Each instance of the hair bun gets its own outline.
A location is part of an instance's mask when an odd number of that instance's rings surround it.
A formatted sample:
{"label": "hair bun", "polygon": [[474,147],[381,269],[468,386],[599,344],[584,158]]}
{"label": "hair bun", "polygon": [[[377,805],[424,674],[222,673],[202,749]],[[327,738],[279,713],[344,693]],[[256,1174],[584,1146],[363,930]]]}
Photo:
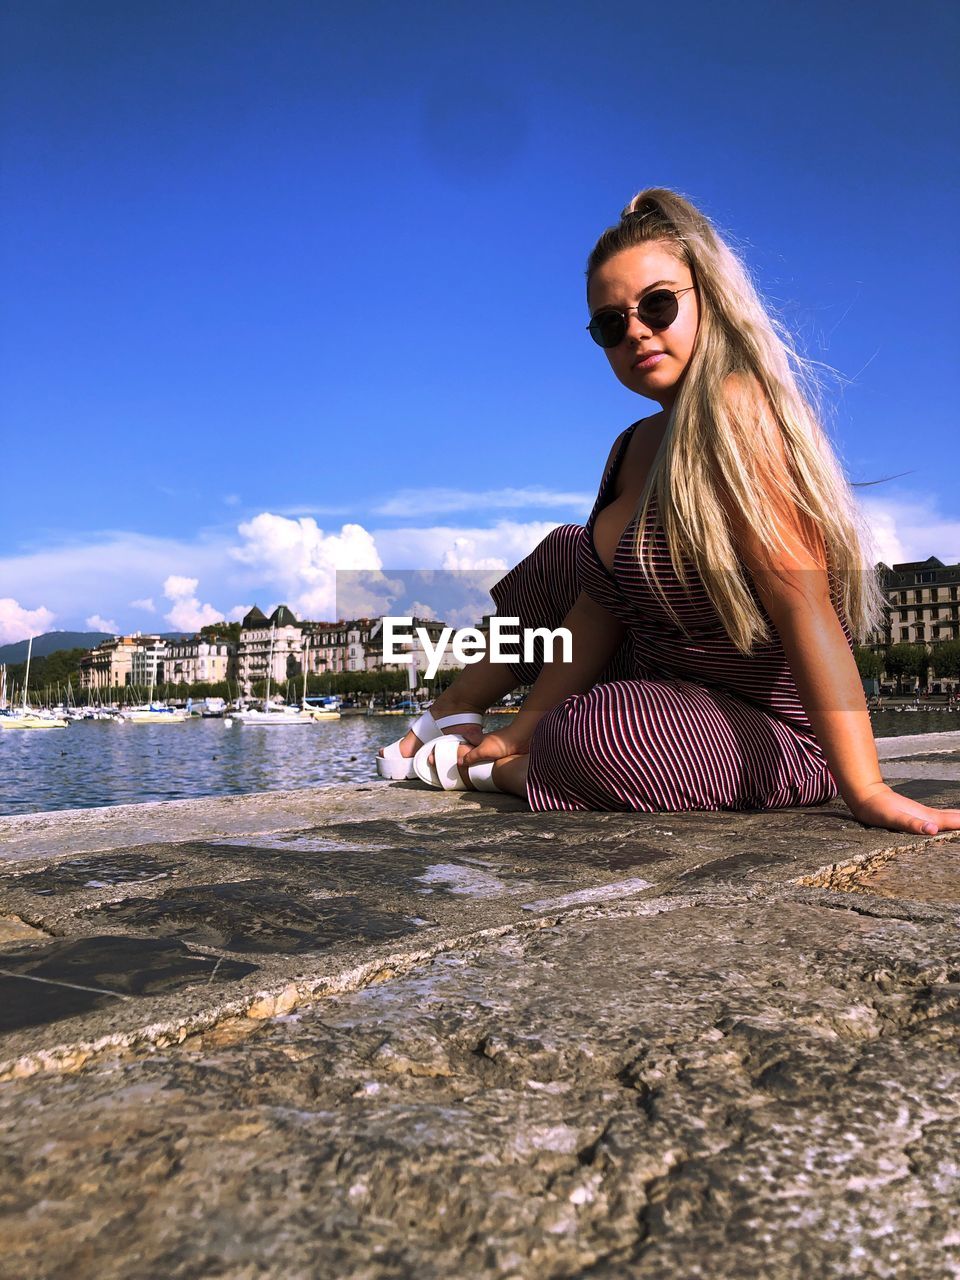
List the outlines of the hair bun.
{"label": "hair bun", "polygon": [[649,194],[641,192],[635,196],[621,212],[621,221],[634,217],[642,218],[663,213],[659,202]]}

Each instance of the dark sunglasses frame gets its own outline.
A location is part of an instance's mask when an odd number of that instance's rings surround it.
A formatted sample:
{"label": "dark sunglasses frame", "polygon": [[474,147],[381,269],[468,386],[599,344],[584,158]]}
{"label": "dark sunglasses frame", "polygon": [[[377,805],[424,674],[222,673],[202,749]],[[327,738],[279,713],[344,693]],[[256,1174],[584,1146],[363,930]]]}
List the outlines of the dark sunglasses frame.
{"label": "dark sunglasses frame", "polygon": [[[610,349],[620,344],[626,335],[629,325],[629,316],[635,313],[642,324],[654,331],[661,331],[669,327],[676,320],[679,310],[678,298],[687,292],[694,290],[697,286],[690,286],[677,290],[661,288],[653,290],[640,299],[636,305],[623,312],[615,308],[604,308],[595,313],[586,327],[594,341],[604,349]],[[614,317],[620,322],[614,328],[611,323]]]}

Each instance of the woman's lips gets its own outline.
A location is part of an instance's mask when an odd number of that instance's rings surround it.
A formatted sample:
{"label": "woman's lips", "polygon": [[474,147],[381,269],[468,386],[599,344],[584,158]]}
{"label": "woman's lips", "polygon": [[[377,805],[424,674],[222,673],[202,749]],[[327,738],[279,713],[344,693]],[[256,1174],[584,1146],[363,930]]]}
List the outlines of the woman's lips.
{"label": "woman's lips", "polygon": [[636,359],[633,366],[636,369],[647,371],[657,366],[665,356],[665,352],[658,351],[642,354]]}

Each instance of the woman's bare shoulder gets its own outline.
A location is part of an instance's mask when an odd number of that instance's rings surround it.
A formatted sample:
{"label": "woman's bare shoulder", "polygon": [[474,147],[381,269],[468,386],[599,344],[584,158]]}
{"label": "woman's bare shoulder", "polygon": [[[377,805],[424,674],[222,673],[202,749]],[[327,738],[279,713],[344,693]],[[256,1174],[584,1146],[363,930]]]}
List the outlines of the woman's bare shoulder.
{"label": "woman's bare shoulder", "polygon": [[602,470],[601,477],[606,475],[616,456],[625,438],[632,429],[628,427],[617,436],[612,445]]}
{"label": "woman's bare shoulder", "polygon": [[615,439],[609,453],[601,475],[605,475],[613,462],[625,438],[640,426],[652,424],[660,420],[663,416],[662,412],[635,422],[623,430]]}

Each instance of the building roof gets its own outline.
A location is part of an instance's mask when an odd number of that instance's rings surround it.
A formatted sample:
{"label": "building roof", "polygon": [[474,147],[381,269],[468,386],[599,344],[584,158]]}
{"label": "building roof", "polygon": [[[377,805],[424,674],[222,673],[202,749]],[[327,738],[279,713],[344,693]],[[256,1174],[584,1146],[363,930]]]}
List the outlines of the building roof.
{"label": "building roof", "polygon": [[274,611],[269,620],[271,625],[278,627],[290,626],[299,627],[302,625],[296,618],[292,611],[284,604],[280,604]]}
{"label": "building roof", "polygon": [[898,563],[891,566],[894,572],[903,572],[925,568],[944,568],[946,567],[940,559],[934,556],[929,556],[926,561],[921,561]]}
{"label": "building roof", "polygon": [[241,624],[242,628],[253,628],[268,622],[267,617],[255,604],[248,613],[244,617]]}

